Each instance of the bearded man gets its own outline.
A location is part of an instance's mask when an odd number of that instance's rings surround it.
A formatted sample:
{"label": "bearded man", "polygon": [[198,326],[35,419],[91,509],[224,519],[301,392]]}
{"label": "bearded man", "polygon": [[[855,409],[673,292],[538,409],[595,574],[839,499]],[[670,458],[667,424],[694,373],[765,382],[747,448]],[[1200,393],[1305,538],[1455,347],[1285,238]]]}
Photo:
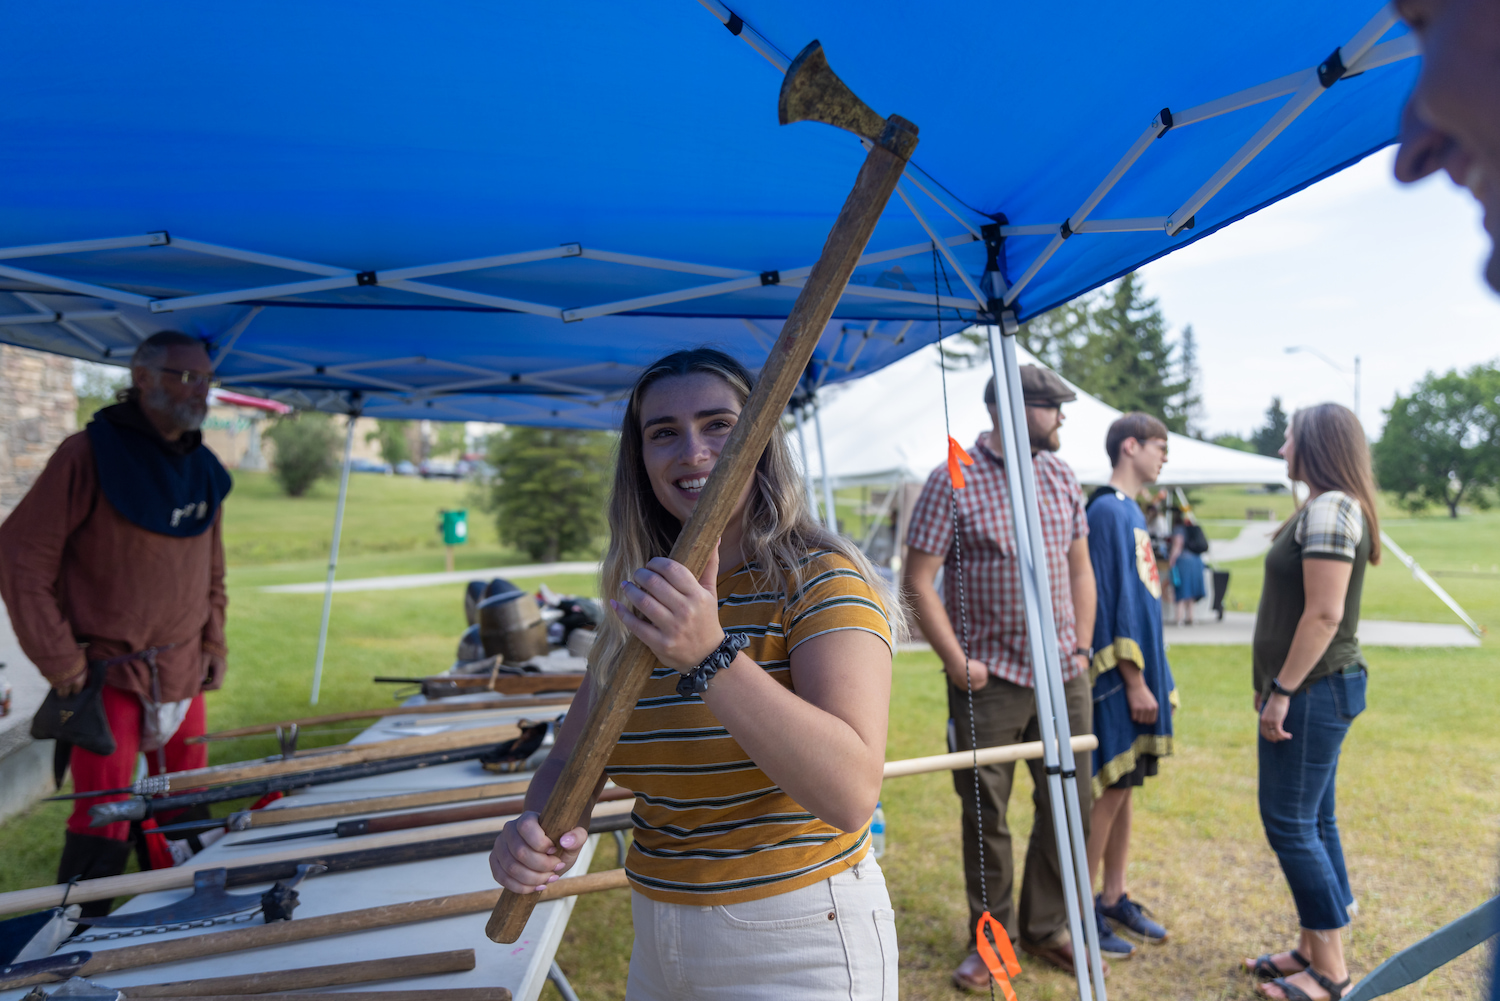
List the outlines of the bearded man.
{"label": "bearded man", "polygon": [[[948,467],[933,470],[912,510],[904,575],[917,621],[947,673],[951,750],[1040,740],[1032,671],[995,386],[992,378],[983,394],[994,428],[977,440],[963,488],[951,492]],[[982,765],[977,782],[971,769],[952,773],[962,808],[962,836],[969,911],[970,953],[953,974],[954,985],[973,992],[988,992],[991,978],[977,951],[974,930],[987,898],[990,911],[1023,950],[1071,972],[1074,960],[1059,866],[1072,863],[1058,858],[1047,780],[1040,760],[1028,762],[1036,787],[1036,811],[1024,871],[1018,916],[1012,905],[1014,873],[1006,813],[1015,764]],[[1024,364],[1020,371],[1051,594],[1052,605],[1071,729],[1076,735],[1092,732],[1092,702],[1089,676],[1096,598],[1083,493],[1074,472],[1057,455],[1064,404],[1078,397],[1058,375],[1044,368]],[[1078,787],[1085,837],[1090,815],[1090,757],[1077,757]],[[966,619],[967,651],[957,632]],[[939,568],[944,572],[941,595],[935,584]],[[961,547],[954,545],[956,519]]]}
{"label": "bearded man", "polygon": [[[55,763],[58,782],[71,762],[75,792],[130,786],[142,751],[151,774],[206,766],[206,746],[185,741],[204,732],[203,691],[221,687],[226,669],[224,564],[220,504],[231,488],[231,478],[201,438],[214,371],[202,341],[166,330],[142,341],[131,359],[131,385],[118,404],[101,409],[85,431],[68,437],[0,529],[0,590],[22,648],[62,699],[73,699],[96,685],[115,750],[105,755],[59,741]],[[78,799],[69,818],[58,881],[122,873],[129,853],[130,827],[125,821],[91,829],[88,807],[119,796]],[[108,913],[108,900],[84,905],[85,917]]]}

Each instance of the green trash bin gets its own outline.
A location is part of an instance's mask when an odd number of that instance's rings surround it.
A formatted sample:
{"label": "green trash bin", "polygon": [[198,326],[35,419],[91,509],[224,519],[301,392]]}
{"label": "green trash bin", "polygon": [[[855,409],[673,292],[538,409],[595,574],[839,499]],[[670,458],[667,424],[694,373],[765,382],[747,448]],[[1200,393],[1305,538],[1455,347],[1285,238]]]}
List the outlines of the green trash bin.
{"label": "green trash bin", "polygon": [[443,539],[443,544],[449,546],[463,544],[468,540],[467,510],[444,510],[440,511],[441,517],[440,529]]}

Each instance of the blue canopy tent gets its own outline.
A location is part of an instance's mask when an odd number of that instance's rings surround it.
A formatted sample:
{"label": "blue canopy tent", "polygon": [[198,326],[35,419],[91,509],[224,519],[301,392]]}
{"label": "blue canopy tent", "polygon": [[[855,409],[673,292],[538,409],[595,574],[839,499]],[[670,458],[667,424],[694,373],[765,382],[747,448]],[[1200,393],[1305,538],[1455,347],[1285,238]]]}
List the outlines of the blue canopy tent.
{"label": "blue canopy tent", "polygon": [[[10,12],[15,45],[0,70],[8,100],[0,108],[0,340],[97,360],[116,359],[163,325],[205,336],[227,383],[373,414],[590,424],[642,365],[671,347],[713,342],[755,365],[793,303],[864,155],[855,139],[827,128],[776,126],[775,97],[790,55],[819,37],[839,74],[881,114],[897,112],[921,126],[921,145],[818,346],[810,381],[838,381],[880,368],[961,324],[982,320],[1003,331],[1362,159],[1395,137],[1400,106],[1415,77],[1417,48],[1389,8],[1371,0],[1216,7],[1173,0],[1145,9],[1102,3],[1005,7],[965,0],[928,5],[747,0],[631,6],[576,0],[537,5],[367,3],[121,6],[97,3],[35,5]],[[1023,576],[1041,701],[1057,663],[1042,559]],[[1008,436],[1021,412],[1012,337],[991,339]],[[1027,465],[1011,492],[1035,519]],[[1022,553],[1041,543],[1017,510]]]}

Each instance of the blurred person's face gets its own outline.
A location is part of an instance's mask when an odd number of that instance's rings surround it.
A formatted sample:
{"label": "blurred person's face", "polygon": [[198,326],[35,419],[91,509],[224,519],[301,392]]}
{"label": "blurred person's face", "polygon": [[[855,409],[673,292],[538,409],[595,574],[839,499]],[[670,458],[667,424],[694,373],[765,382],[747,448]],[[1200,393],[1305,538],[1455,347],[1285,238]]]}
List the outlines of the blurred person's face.
{"label": "blurred person's face", "polygon": [[1064,420],[1061,404],[1035,404],[1028,402],[1025,407],[1026,417],[1030,442],[1033,452],[1045,451],[1054,452],[1060,450],[1060,441],[1059,432]]}
{"label": "blurred person's face", "polygon": [[1395,170],[1397,179],[1408,184],[1444,169],[1456,184],[1467,188],[1485,208],[1484,225],[1492,240],[1492,255],[1484,271],[1487,282],[1500,292],[1500,225],[1500,4],[1493,0],[1396,0],[1397,10],[1420,41],[1424,53],[1421,73],[1403,114],[1400,145]]}
{"label": "blurred person's face", "polygon": [[1285,437],[1283,445],[1278,449],[1278,453],[1283,457],[1287,464],[1289,477],[1294,466],[1295,456],[1295,450],[1293,434],[1290,424],[1285,431]]}
{"label": "blurred person's face", "polygon": [[1153,438],[1142,441],[1130,437],[1122,443],[1122,449],[1128,461],[1132,463],[1132,470],[1142,483],[1154,483],[1159,479],[1160,473],[1167,460],[1168,450],[1168,443],[1165,439]]}
{"label": "blurred person's face", "polygon": [[139,390],[141,407],[153,418],[159,427],[164,424],[179,433],[198,430],[207,416],[208,406],[207,399],[213,377],[212,365],[206,350],[200,346],[174,345],[168,349],[165,360],[157,367],[132,366],[132,383]]}

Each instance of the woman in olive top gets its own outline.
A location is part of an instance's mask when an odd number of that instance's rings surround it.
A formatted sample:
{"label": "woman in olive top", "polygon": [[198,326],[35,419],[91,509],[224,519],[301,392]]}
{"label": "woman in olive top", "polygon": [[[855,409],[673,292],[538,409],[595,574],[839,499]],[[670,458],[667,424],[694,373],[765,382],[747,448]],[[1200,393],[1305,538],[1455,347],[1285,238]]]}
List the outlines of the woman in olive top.
{"label": "woman in olive top", "polygon": [[[718,351],[699,349],[669,355],[648,368],[635,385],[625,412],[612,497],[602,591],[613,611],[591,655],[591,675],[614,664],[630,634],[644,642],[659,660],[606,767],[611,778],[635,792],[635,838],[624,866],[631,885],[635,936],[626,999],[894,998],[898,987],[894,915],[879,866],[868,853],[870,823],[882,781],[894,643],[903,620],[895,599],[858,549],[814,522],[785,440],[778,426],[705,572],[698,578],[666,556],[693,509],[752,388],[744,366]],[[552,843],[529,811],[503,829],[490,860],[496,880],[514,892],[536,891],[568,869],[587,835],[578,828]],[[530,784],[526,808],[536,812],[546,801],[588,712],[591,684],[575,698],[552,753]]]}
{"label": "woman in olive top", "polygon": [[1366,563],[1379,563],[1380,550],[1369,449],[1361,426],[1349,409],[1330,402],[1295,413],[1282,448],[1290,478],[1308,485],[1309,500],[1279,529],[1265,561],[1265,581],[1253,641],[1255,704],[1259,719],[1259,806],[1266,834],[1290,885],[1302,930],[1298,948],[1245,961],[1247,970],[1270,981],[1257,988],[1266,997],[1291,1001],[1338,999],[1349,986],[1339,930],[1349,923],[1348,909],[1353,903],[1334,813],[1336,774],[1341,745],[1354,718],[1364,709],[1367,672],[1356,636]]}

